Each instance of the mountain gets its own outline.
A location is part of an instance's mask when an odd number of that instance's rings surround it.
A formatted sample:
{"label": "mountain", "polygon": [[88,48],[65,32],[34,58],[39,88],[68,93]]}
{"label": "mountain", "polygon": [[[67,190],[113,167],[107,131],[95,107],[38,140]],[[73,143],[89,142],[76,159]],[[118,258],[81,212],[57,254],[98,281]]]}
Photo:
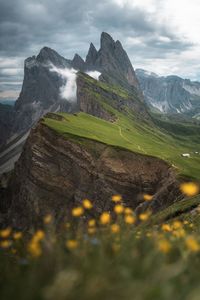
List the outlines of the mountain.
{"label": "mountain", "polygon": [[[18,228],[28,228],[42,223],[44,214],[52,213],[58,222],[63,220],[65,212],[69,215],[71,206],[79,205],[84,197],[88,197],[92,200],[94,207],[93,214],[98,215],[104,210],[110,210],[112,205],[110,199],[112,194],[122,194],[124,205],[134,208],[137,213],[149,209],[154,213],[183,198],[179,188],[180,182],[186,178],[192,180],[199,180],[199,167],[200,163],[199,148],[200,128],[198,124],[187,122],[178,123],[155,116],[152,117],[143,100],[142,94],[133,69],[127,56],[120,43],[115,41],[107,34],[103,33],[101,37],[101,46],[99,52],[91,45],[85,62],[76,54],[71,62],[64,58],[51,49],[44,47],[37,57],[32,57],[25,61],[25,75],[21,94],[14,108],[15,117],[13,123],[12,132],[15,132],[0,157],[7,169],[16,160],[13,172],[1,179],[0,195],[1,199],[0,208],[0,224],[11,224]],[[153,194],[152,202],[146,203],[143,198],[144,193]],[[190,156],[189,164],[187,159],[181,155],[187,152]],[[81,69],[75,70],[75,65]],[[90,76],[95,73],[95,78]]]}
{"label": "mountain", "polygon": [[95,70],[99,71],[102,75],[102,80],[115,85],[119,85],[127,89],[131,89],[131,88],[139,90],[139,86],[138,81],[131,63],[129,59],[127,54],[121,44],[119,40],[115,42],[109,34],[103,32],[101,36],[100,47],[99,51],[96,50],[93,44],[91,44],[88,54],[86,58],[86,68],[90,70]]}
{"label": "mountain", "polygon": [[[137,105],[141,106],[139,110],[144,111],[143,99],[134,70],[126,53],[119,41],[115,42],[109,34],[103,32],[101,36],[101,45],[98,52],[91,43],[85,62],[77,53],[72,60],[66,59],[53,50],[47,47],[42,48],[38,55],[27,58],[24,63],[24,78],[21,92],[14,106],[13,113],[14,117],[10,125],[8,124],[7,129],[2,137],[0,141],[0,146],[3,146],[1,152],[6,150],[6,156],[1,153],[2,159],[0,162],[0,173],[12,169],[14,165],[13,154],[13,149],[16,148],[14,152],[16,157],[18,157],[22,149],[24,143],[24,139],[32,126],[34,126],[40,118],[48,112],[56,112],[60,111],[67,112],[74,112],[79,111],[76,94],[76,89],[79,90],[79,82],[76,84],[76,72],[81,71],[92,75],[91,71],[97,73],[100,81],[114,85],[121,86],[136,98],[140,99]],[[71,89],[70,93],[66,93],[66,89],[68,82]],[[0,122],[0,129],[3,130],[3,126]],[[70,99],[72,91],[74,94],[72,99]],[[150,116],[146,113],[147,119]],[[9,154],[11,148],[12,152]]]}
{"label": "mountain", "polygon": [[141,69],[137,69],[136,72],[140,85],[140,86],[143,91],[145,100],[148,105],[155,110],[162,113],[177,114],[181,114],[195,118],[200,118],[200,82],[195,82],[188,79],[183,79],[177,76],[169,76],[165,77],[163,76],[159,76],[154,73],[146,71]]}
{"label": "mountain", "polygon": [[[14,169],[12,176],[8,180],[6,189],[0,190],[1,200],[0,212],[4,212],[3,223],[12,222],[13,227],[24,228],[37,225],[41,223],[44,215],[50,213],[54,215],[58,222],[62,220],[66,214],[70,214],[71,207],[79,205],[84,197],[90,198],[94,206],[93,214],[97,215],[104,210],[110,210],[112,205],[110,198],[112,194],[122,194],[124,205],[134,208],[137,213],[149,207],[154,213],[183,198],[179,189],[180,181],[184,178],[199,179],[200,156],[194,152],[198,149],[200,134],[199,125],[181,124],[176,124],[176,131],[173,130],[175,124],[159,121],[157,127],[152,123],[144,106],[144,111],[139,110],[141,103],[139,98],[131,96],[126,90],[92,78],[80,71],[77,75],[78,90],[77,91],[78,103],[81,112],[71,113],[49,113],[41,119],[37,126],[33,128],[24,146],[23,151]],[[144,193],[155,195],[150,203],[146,203],[143,198]],[[191,155],[189,163],[181,154],[187,152]]]}

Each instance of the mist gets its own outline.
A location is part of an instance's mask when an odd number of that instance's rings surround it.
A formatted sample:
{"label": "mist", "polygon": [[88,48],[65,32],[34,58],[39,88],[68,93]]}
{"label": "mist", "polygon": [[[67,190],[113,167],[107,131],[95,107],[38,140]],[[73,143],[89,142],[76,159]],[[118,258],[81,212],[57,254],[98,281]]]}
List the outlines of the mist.
{"label": "mist", "polygon": [[99,78],[101,74],[99,71],[87,71],[86,74],[87,74],[93,78],[97,80],[99,80]]}
{"label": "mist", "polygon": [[66,85],[65,83],[60,89],[60,94],[61,98],[66,100],[69,102],[74,103],[77,99],[77,86],[76,82],[77,74],[78,71],[72,68],[63,68],[65,69],[58,68],[53,65],[51,65],[50,71],[55,72],[66,81]]}
{"label": "mist", "polygon": [[[61,98],[66,100],[69,102],[73,103],[77,101],[77,84],[76,82],[78,70],[76,70],[72,68],[67,68],[61,69],[63,68],[58,68],[55,66],[51,64],[50,66],[50,70],[51,72],[55,72],[66,81],[66,85],[65,83],[60,89],[60,94]],[[87,71],[86,74],[88,74],[88,75],[98,81],[101,74],[100,72],[93,70],[95,71]]]}

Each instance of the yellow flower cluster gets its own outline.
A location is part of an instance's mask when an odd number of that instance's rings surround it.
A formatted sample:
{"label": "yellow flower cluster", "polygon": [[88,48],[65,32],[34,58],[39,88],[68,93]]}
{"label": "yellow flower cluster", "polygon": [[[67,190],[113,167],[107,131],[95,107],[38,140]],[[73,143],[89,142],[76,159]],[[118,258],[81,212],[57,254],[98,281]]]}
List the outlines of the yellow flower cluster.
{"label": "yellow flower cluster", "polygon": [[44,224],[46,224],[46,225],[51,223],[53,219],[52,215],[50,214],[49,214],[45,216],[43,222],[44,220]]}
{"label": "yellow flower cluster", "polygon": [[167,253],[171,250],[171,245],[169,241],[165,239],[162,239],[158,241],[158,248],[161,252],[166,254]]}
{"label": "yellow flower cluster", "polygon": [[120,226],[117,224],[112,224],[111,227],[111,232],[115,234],[119,233],[120,231]]}
{"label": "yellow flower cluster", "polygon": [[83,202],[83,206],[85,209],[89,209],[88,210],[93,208],[93,206],[90,200],[86,199],[84,199]]}
{"label": "yellow flower cluster", "polygon": [[28,252],[29,252],[31,256],[36,257],[42,256],[41,255],[42,253],[41,242],[44,238],[45,236],[44,232],[41,230],[37,230],[39,231],[36,231],[34,235],[30,241],[28,245]]}
{"label": "yellow flower cluster", "polygon": [[143,197],[144,201],[147,201],[148,202],[153,200],[153,196],[148,194],[144,194]]}
{"label": "yellow flower cluster", "polygon": [[2,229],[0,232],[0,237],[3,238],[8,238],[11,234],[12,230],[9,226],[8,228]]}
{"label": "yellow flower cluster", "polygon": [[66,241],[66,246],[69,250],[73,250],[77,248],[78,247],[78,243],[77,240],[71,239]]}
{"label": "yellow flower cluster", "polygon": [[121,201],[122,199],[121,195],[115,194],[117,195],[113,195],[112,197],[112,201],[116,203]]}
{"label": "yellow flower cluster", "polygon": [[198,194],[200,190],[200,188],[198,184],[193,182],[189,182],[187,183],[183,183],[180,185],[180,189],[182,193],[189,197],[190,197],[194,196]]}
{"label": "yellow flower cluster", "polygon": [[103,212],[100,216],[100,222],[102,225],[106,225],[110,223],[111,219],[111,216],[109,212]]}
{"label": "yellow flower cluster", "polygon": [[96,224],[96,220],[94,219],[90,219],[88,222],[88,233],[90,234],[94,234],[96,231],[96,226],[95,228]]}
{"label": "yellow flower cluster", "polygon": [[77,217],[79,217],[83,215],[84,214],[84,210],[83,207],[79,206],[80,207],[76,207],[72,209],[72,216]]}

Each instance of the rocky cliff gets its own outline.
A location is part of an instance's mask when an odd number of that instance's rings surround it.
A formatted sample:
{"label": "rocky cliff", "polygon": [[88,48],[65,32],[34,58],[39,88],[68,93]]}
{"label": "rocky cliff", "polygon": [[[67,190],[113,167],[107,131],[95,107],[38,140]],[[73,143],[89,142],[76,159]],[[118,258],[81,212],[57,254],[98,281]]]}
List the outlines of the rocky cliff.
{"label": "rocky cliff", "polygon": [[9,218],[15,226],[28,227],[34,224],[39,224],[45,214],[50,213],[56,216],[58,222],[66,216],[74,205],[79,205],[84,198],[89,198],[93,202],[95,210],[94,214],[100,213],[104,210],[109,210],[112,204],[110,200],[112,195],[118,193],[122,195],[124,200],[124,204],[135,209],[143,203],[142,193],[149,193],[155,195],[152,204],[154,211],[168,205],[175,200],[179,194],[178,186],[173,169],[165,162],[156,158],[135,153],[126,150],[118,147],[113,147],[102,143],[68,134],[63,137],[40,122],[38,126],[32,130],[24,148],[23,152],[16,166],[11,186],[12,195],[11,204],[9,211]]}
{"label": "rocky cliff", "polygon": [[[109,34],[103,32],[101,36],[100,48],[97,52],[93,44],[91,44],[85,62],[77,53],[71,61],[63,57],[53,50],[47,47],[42,48],[38,55],[27,58],[24,64],[24,78],[21,92],[15,104],[12,121],[5,124],[8,127],[4,130],[5,126],[0,121],[0,130],[4,132],[0,141],[0,145],[5,144],[9,148],[8,141],[18,139],[23,133],[24,137],[33,125],[34,126],[40,118],[48,112],[74,112],[78,110],[76,95],[76,82],[73,83],[74,94],[73,101],[70,98],[69,93],[65,93],[67,84],[71,85],[71,72],[75,78],[75,73],[79,71],[87,73],[95,70],[100,75],[99,80],[108,84],[115,85],[123,88],[131,93],[133,97],[136,97],[142,101],[138,101],[138,110],[144,111],[145,110],[142,96],[135,73],[127,54],[119,41],[115,42]],[[5,156],[3,160],[4,164],[3,166],[0,161],[0,174],[5,171],[4,165],[9,164],[12,168],[14,161],[12,155],[10,155],[12,162],[7,161]],[[101,116],[100,108],[96,101],[95,112],[96,116]],[[79,82],[77,82],[77,90],[80,91]],[[8,120],[5,113],[2,120]]]}
{"label": "rocky cliff", "polygon": [[141,122],[145,123],[146,122],[151,123],[151,118],[148,111],[143,103],[137,93],[130,92],[118,86],[112,85],[99,81],[98,81],[83,73],[79,73],[77,77],[77,106],[78,110],[103,119],[111,122],[116,121],[117,117],[113,112],[112,108],[121,113],[125,114],[129,114],[130,117],[136,119]]}

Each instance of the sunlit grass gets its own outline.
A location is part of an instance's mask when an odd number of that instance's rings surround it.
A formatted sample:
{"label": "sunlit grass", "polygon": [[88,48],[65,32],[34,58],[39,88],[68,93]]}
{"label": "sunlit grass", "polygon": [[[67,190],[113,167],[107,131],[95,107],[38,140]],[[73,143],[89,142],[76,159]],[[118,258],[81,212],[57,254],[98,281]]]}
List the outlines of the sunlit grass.
{"label": "sunlit grass", "polygon": [[[152,127],[146,124],[142,124],[116,111],[117,121],[113,123],[106,121],[84,113],[73,115],[62,113],[64,120],[60,121],[46,117],[43,122],[51,128],[55,130],[67,138],[69,138],[69,134],[71,134],[71,138],[76,137],[82,137],[98,141],[109,145],[121,147],[139,153],[158,157],[167,161],[171,164],[176,167],[178,173],[192,178],[200,179],[200,174],[199,170],[200,166],[200,155],[195,153],[195,151],[199,150],[199,145],[195,142],[196,138],[187,136],[177,136],[171,135],[166,132],[162,131],[156,127]],[[181,156],[182,153],[192,153],[189,159]]]}

